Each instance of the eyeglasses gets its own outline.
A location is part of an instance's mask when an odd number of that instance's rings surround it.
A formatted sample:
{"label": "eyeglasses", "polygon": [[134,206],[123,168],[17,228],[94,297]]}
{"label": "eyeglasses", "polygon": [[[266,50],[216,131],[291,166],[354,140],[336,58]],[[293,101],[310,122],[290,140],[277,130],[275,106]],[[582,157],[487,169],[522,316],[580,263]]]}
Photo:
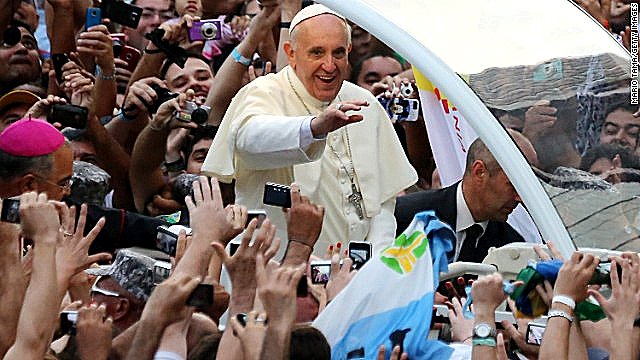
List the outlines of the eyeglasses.
{"label": "eyeglasses", "polygon": [[95,284],[94,284],[91,289],[90,291],[91,295],[92,296],[97,293],[105,296],[115,297],[119,297],[121,296],[119,293],[100,288]]}
{"label": "eyeglasses", "polygon": [[70,178],[66,180],[63,180],[63,184],[55,183],[39,175],[35,174],[33,174],[36,178],[60,189],[68,193],[72,192],[71,191],[71,187],[74,181]]}

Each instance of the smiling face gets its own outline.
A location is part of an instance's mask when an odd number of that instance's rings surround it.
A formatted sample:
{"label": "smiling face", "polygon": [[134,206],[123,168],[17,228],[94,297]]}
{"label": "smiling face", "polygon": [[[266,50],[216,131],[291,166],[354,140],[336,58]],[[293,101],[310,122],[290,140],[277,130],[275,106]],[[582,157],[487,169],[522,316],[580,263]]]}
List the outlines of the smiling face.
{"label": "smiling face", "polygon": [[210,67],[202,60],[195,58],[188,58],[188,59],[183,69],[174,64],[170,66],[166,74],[165,79],[169,90],[175,92],[185,92],[189,89],[194,90],[196,97],[202,103],[207,96],[214,77]]}
{"label": "smiling face", "polygon": [[328,14],[322,14],[303,21],[295,28],[291,42],[285,43],[285,51],[288,57],[289,63],[308,92],[314,97],[322,101],[331,101],[336,97],[347,75],[348,65],[348,54],[351,48],[345,22],[336,16]]}

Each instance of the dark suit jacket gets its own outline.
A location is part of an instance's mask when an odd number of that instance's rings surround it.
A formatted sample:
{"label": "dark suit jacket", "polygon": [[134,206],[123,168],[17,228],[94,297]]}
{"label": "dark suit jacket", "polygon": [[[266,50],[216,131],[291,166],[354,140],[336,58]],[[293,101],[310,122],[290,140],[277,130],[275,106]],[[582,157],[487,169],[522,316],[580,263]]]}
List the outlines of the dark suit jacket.
{"label": "dark suit jacket", "polygon": [[[396,202],[395,215],[397,223],[397,235],[406,229],[413,219],[416,213],[427,210],[434,210],[439,219],[449,225],[455,231],[457,213],[456,200],[456,191],[458,183],[442,189],[418,192],[399,197]],[[504,222],[489,221],[487,228],[484,233],[480,238],[477,248],[472,257],[463,258],[459,258],[458,261],[481,262],[487,256],[489,247],[499,247],[512,242],[523,242],[524,240],[510,225]]]}

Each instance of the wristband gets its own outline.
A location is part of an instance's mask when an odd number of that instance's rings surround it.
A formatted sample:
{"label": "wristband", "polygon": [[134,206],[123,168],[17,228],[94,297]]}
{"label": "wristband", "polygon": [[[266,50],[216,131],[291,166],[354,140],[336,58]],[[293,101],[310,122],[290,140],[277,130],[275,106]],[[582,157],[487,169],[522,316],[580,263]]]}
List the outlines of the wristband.
{"label": "wristband", "polygon": [[241,64],[245,66],[247,66],[251,65],[251,60],[247,58],[240,54],[237,48],[237,47],[232,50],[231,55],[235,61],[236,62]]}
{"label": "wristband", "polygon": [[475,346],[483,346],[496,347],[496,339],[492,337],[488,337],[484,338],[474,337],[472,340],[472,345]]}
{"label": "wristband", "polygon": [[96,65],[96,77],[101,80],[106,81],[111,81],[115,80],[115,71],[111,72],[113,73],[109,75],[104,74],[101,69],[100,66]]}
{"label": "wristband", "polygon": [[280,22],[280,29],[289,29],[291,25],[291,22]]}
{"label": "wristband", "polygon": [[561,303],[567,306],[573,310],[575,309],[576,304],[574,300],[570,297],[565,295],[554,295],[552,299],[552,303],[556,302]]}
{"label": "wristband", "polygon": [[552,309],[548,311],[547,318],[550,319],[556,317],[561,317],[569,321],[569,323],[572,323],[574,318],[564,311]]}

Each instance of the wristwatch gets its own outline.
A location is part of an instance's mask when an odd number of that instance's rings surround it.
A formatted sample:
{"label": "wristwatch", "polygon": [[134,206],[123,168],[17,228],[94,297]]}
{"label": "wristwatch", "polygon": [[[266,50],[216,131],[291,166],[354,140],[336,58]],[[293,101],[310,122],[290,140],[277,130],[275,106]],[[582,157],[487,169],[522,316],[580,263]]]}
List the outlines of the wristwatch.
{"label": "wristwatch", "polygon": [[487,338],[495,338],[496,336],[496,329],[492,326],[490,324],[484,323],[480,323],[476,325],[475,324],[473,331],[473,337],[482,339]]}

